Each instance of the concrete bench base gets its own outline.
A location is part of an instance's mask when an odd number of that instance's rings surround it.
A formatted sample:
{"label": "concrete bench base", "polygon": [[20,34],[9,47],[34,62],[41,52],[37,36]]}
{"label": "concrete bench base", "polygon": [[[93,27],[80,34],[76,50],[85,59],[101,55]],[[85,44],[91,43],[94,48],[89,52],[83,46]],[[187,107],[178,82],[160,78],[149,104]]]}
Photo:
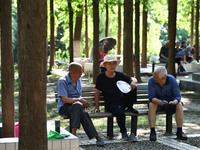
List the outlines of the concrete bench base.
{"label": "concrete bench base", "polygon": [[[60,130],[61,134],[65,134],[70,135],[67,138],[63,139],[48,140],[48,150],[79,150],[79,140],[78,138],[62,128]],[[18,150],[18,144],[19,138],[14,138],[14,137],[12,138],[0,138],[0,150]],[[48,134],[50,130],[55,130],[55,126],[54,122],[48,121],[47,122],[47,132]]]}

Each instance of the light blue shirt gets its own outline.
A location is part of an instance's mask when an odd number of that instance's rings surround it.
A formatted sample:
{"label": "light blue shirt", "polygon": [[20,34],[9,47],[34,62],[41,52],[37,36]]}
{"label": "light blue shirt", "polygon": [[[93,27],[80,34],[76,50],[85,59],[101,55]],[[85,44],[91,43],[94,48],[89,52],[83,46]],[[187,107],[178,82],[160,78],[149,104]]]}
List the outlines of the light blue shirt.
{"label": "light blue shirt", "polygon": [[166,83],[163,88],[158,84],[154,82],[153,77],[150,77],[149,81],[148,82],[148,92],[149,102],[151,102],[153,98],[157,98],[161,100],[165,100],[169,101],[167,102],[172,101],[176,99],[180,102],[181,98],[180,89],[178,84],[175,78],[171,75],[167,75]]}
{"label": "light blue shirt", "polygon": [[76,81],[77,85],[77,88],[74,84],[70,79],[69,76],[69,72],[66,76],[62,77],[58,80],[57,86],[57,90],[58,102],[57,107],[58,111],[59,111],[61,107],[65,104],[63,101],[61,97],[64,96],[68,97],[69,98],[80,98],[81,96],[81,86],[82,88],[81,78],[77,79]]}

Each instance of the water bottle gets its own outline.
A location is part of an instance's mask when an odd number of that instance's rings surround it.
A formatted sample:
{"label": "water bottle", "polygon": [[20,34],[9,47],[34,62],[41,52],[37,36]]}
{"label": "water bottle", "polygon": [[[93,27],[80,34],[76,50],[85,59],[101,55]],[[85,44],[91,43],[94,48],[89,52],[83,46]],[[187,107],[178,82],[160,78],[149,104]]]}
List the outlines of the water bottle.
{"label": "water bottle", "polygon": [[60,120],[55,120],[55,131],[59,133],[60,133]]}

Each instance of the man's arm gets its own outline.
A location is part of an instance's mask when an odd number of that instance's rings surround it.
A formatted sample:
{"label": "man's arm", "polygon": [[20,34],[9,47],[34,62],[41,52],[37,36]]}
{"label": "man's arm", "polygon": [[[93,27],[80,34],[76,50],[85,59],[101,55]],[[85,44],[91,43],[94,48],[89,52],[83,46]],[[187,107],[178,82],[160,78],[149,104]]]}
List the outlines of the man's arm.
{"label": "man's arm", "polygon": [[87,108],[90,107],[90,104],[88,103],[89,102],[81,98],[69,98],[65,96],[61,96],[62,99],[64,103],[72,104],[73,103],[78,101],[82,103],[86,109]]}
{"label": "man's arm", "polygon": [[167,60],[169,59],[161,53],[161,57]]}
{"label": "man's arm", "polygon": [[99,112],[100,112],[99,107],[99,101],[100,91],[97,89],[95,89],[95,93],[94,97],[95,101],[95,109],[91,111],[94,113]]}

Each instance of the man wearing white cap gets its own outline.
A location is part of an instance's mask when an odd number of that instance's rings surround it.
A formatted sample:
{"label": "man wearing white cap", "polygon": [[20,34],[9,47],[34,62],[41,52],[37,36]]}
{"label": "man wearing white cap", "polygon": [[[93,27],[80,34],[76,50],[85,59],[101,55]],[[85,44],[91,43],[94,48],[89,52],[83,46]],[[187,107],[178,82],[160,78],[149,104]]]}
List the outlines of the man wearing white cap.
{"label": "man wearing white cap", "polygon": [[[115,70],[117,66],[120,62],[120,60],[118,60],[112,55],[107,55],[104,57],[104,61],[100,64],[100,66],[104,66],[106,69],[106,71],[98,75],[95,88],[95,110],[92,111],[95,112],[99,112],[99,101],[100,91],[103,94],[106,105],[106,109],[110,112],[117,118],[117,122],[119,126],[120,130],[122,134],[122,139],[127,140],[134,141],[138,141],[133,133],[130,134],[130,137],[128,137],[127,130],[125,126],[125,110],[130,112],[137,113],[139,112],[132,107],[134,102],[136,102],[136,86],[137,80],[134,78],[128,76],[120,72],[115,71]],[[126,86],[127,85],[131,89],[127,91]],[[125,83],[121,87],[120,83]]]}

